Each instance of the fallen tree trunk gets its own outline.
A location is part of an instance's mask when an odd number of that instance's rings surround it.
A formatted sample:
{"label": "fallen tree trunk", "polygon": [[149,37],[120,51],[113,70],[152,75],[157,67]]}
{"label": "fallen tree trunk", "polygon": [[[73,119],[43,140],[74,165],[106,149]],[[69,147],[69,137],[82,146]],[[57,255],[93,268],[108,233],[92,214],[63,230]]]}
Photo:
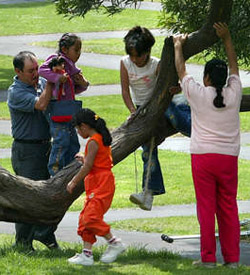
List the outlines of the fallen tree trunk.
{"label": "fallen tree trunk", "polygon": [[[83,186],[74,190],[73,194],[67,193],[66,186],[80,168],[80,164],[76,160],[62,170],[54,177],[46,181],[34,181],[18,176],[11,175],[8,171],[0,167],[0,220],[11,222],[25,222],[49,224],[58,224],[73,201],[84,191]],[[126,122],[112,132],[113,141],[112,144],[112,152],[115,165],[144,143],[148,142],[152,136],[156,136],[156,143],[159,144],[166,138],[178,132],[166,121],[163,114],[171,101],[171,97],[168,91],[170,87],[176,85],[178,80],[174,64],[174,52],[172,38],[166,38],[162,53],[160,70],[156,86],[151,100],[137,111],[136,115],[132,121]],[[214,44],[218,40],[212,27],[213,23],[219,21],[228,22],[231,13],[232,1],[225,0],[221,1],[212,0],[211,3],[211,10],[207,21],[201,29],[194,33],[190,34],[187,42],[183,50],[186,59]],[[241,111],[250,111],[250,96],[243,96],[241,107]]]}

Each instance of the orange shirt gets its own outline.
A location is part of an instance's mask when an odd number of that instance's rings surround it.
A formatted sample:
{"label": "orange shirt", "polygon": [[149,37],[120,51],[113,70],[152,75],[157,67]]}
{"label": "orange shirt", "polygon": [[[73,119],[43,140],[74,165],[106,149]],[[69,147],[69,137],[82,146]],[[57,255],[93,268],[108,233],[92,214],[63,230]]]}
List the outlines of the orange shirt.
{"label": "orange shirt", "polygon": [[111,169],[113,166],[113,162],[111,152],[111,146],[103,146],[102,135],[98,133],[96,134],[94,134],[88,141],[85,148],[85,156],[87,156],[88,152],[88,145],[91,140],[94,140],[98,145],[98,151],[95,158],[92,168],[90,172],[101,169],[106,169],[111,170]]}

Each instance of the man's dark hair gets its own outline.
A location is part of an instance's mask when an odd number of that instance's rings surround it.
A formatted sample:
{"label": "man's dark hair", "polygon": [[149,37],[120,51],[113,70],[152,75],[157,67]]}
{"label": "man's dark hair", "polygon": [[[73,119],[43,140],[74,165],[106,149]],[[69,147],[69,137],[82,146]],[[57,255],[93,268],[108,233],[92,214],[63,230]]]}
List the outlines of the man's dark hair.
{"label": "man's dark hair", "polygon": [[23,71],[25,60],[26,59],[34,60],[32,59],[36,58],[36,56],[33,52],[27,51],[22,51],[20,52],[15,56],[13,60],[13,64],[14,68],[16,68],[22,71]]}

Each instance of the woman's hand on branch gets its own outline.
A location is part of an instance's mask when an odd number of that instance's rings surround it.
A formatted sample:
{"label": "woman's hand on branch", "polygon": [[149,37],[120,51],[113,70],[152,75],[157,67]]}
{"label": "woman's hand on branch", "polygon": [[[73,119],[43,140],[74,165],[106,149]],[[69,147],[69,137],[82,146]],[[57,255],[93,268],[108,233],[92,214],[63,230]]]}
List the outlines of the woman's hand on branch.
{"label": "woman's hand on branch", "polygon": [[183,45],[186,41],[188,37],[188,35],[186,32],[185,34],[181,34],[175,35],[173,37],[173,42],[175,46],[178,45],[183,46]]}
{"label": "woman's hand on branch", "polygon": [[229,38],[230,38],[230,33],[228,27],[226,23],[218,22],[219,23],[214,23],[213,27],[214,27],[216,31],[216,35],[223,40],[225,40]]}

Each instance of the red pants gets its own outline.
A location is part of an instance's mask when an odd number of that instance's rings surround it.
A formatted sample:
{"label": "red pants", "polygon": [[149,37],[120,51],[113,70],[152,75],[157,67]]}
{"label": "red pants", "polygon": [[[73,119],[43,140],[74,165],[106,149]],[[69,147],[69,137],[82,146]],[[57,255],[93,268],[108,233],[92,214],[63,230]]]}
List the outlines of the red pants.
{"label": "red pants", "polygon": [[200,239],[201,251],[201,260],[204,262],[216,262],[216,250],[215,227],[215,216],[216,214],[218,224],[220,244],[221,244],[221,251],[225,262],[238,262],[240,252],[239,248],[240,234],[240,228],[238,215],[237,200],[236,202],[238,179],[238,157],[234,156],[217,154],[194,154],[191,156],[192,162],[192,171],[195,190],[197,203],[197,214],[200,227],[201,241]]}
{"label": "red pants", "polygon": [[115,190],[114,177],[111,171],[107,170],[102,170],[101,172],[93,173],[88,174],[85,180],[85,185],[86,199],[84,207],[80,214],[79,218],[78,233],[82,238],[82,240],[88,242],[92,244],[96,242],[96,235],[101,236],[107,235],[110,231],[110,226],[104,222],[103,217],[106,212],[110,208]]}

